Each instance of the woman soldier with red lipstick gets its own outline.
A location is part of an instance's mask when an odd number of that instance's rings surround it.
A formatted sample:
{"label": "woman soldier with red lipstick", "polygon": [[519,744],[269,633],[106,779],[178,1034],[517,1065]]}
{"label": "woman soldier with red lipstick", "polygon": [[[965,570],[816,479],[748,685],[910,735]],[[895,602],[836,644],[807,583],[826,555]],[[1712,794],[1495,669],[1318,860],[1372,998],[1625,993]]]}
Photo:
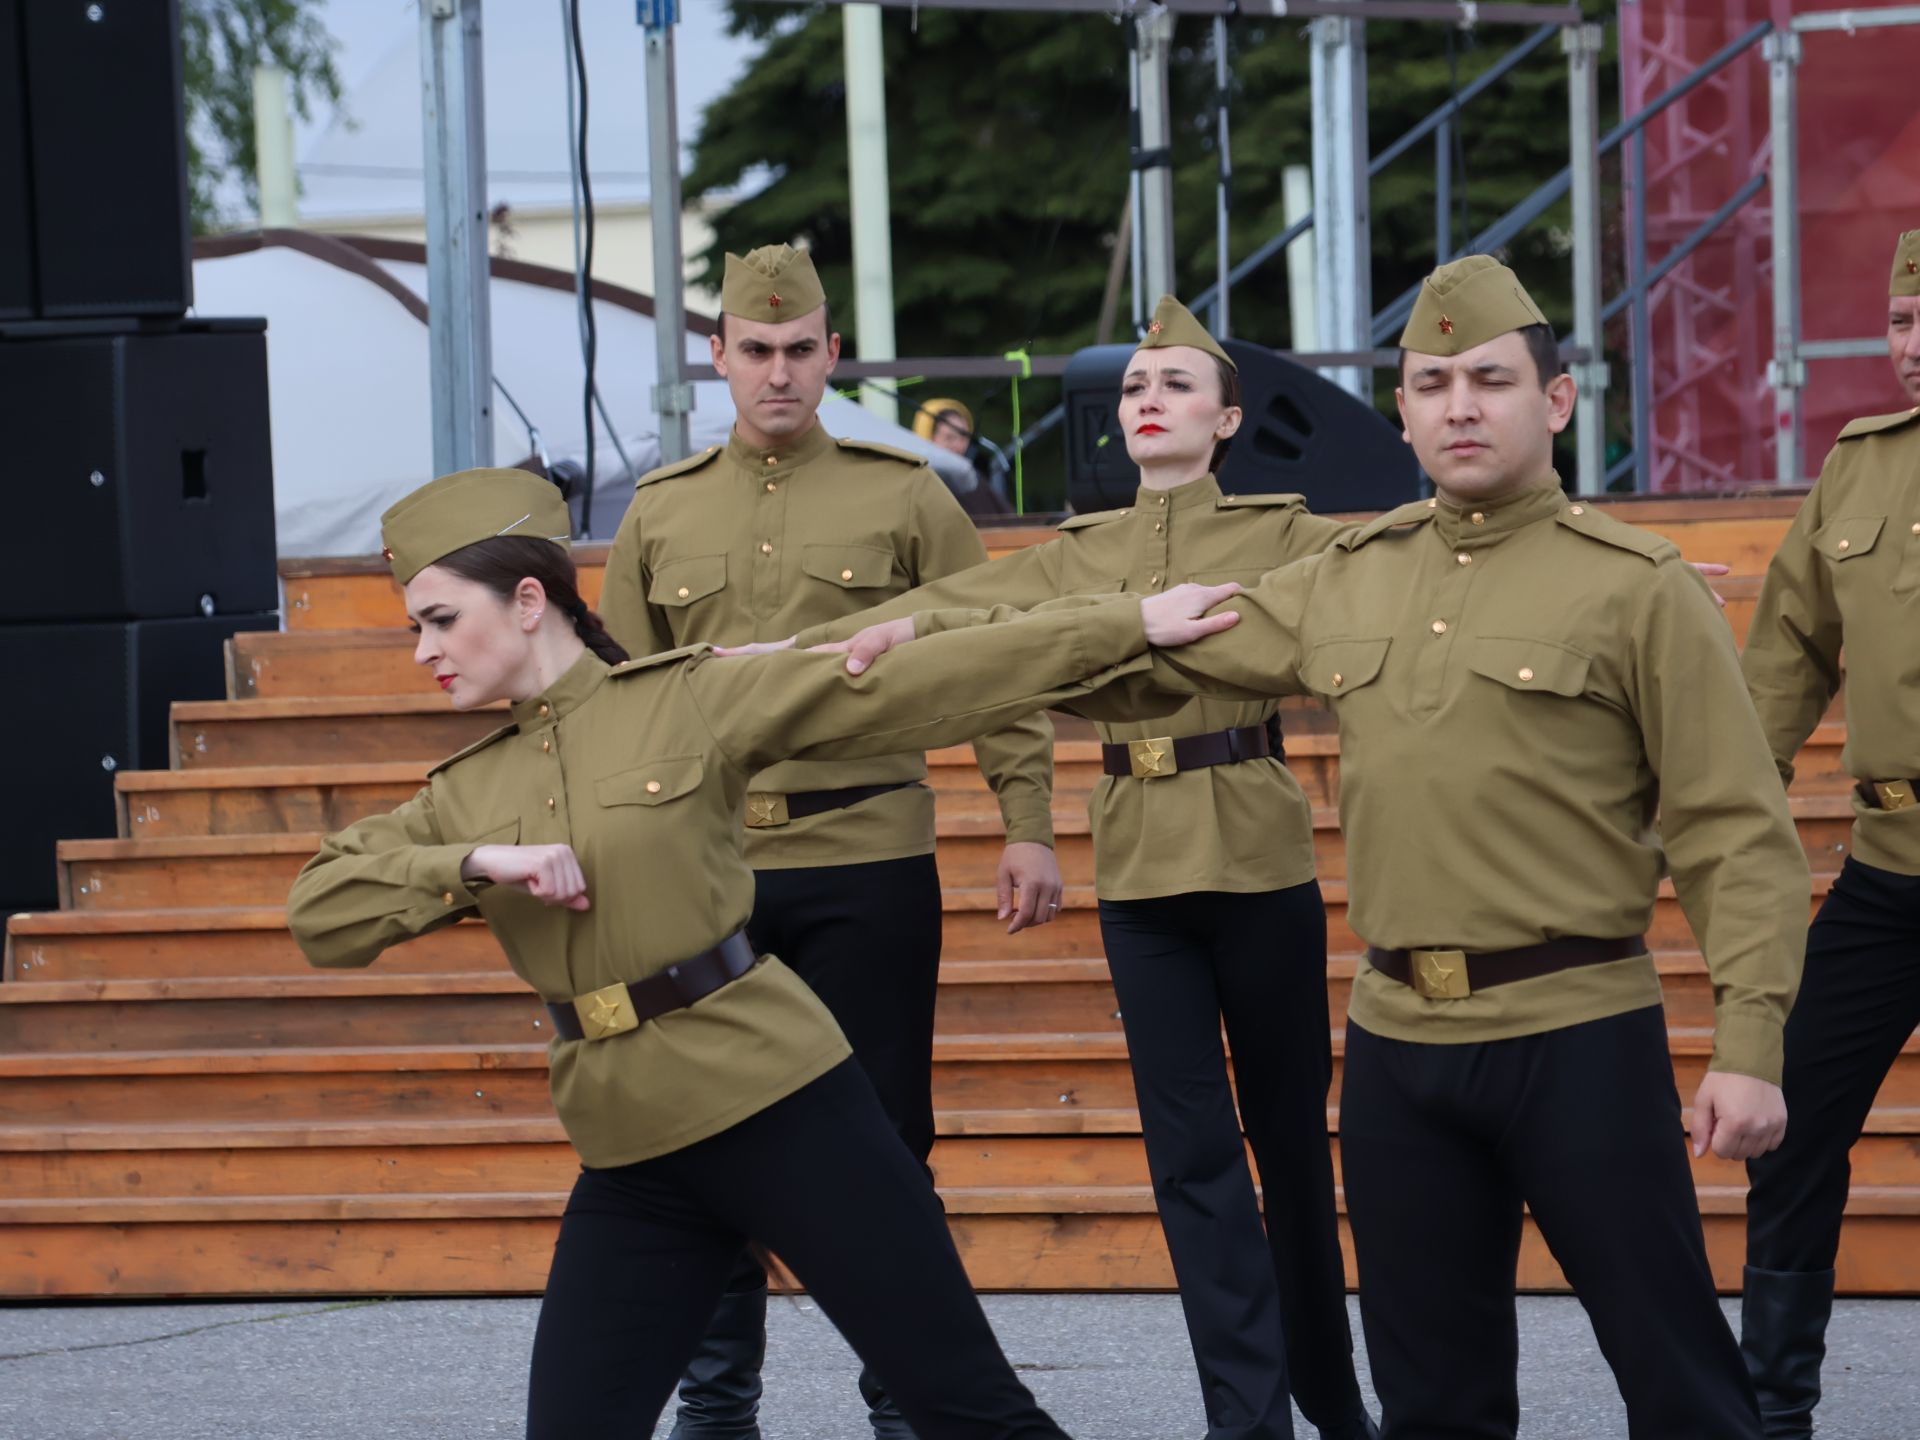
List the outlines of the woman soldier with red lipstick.
{"label": "woman soldier with red lipstick", "polygon": [[[1196,699],[1160,721],[1100,726],[1106,774],[1090,801],[1102,932],[1125,1029],[1158,1207],[1178,1280],[1208,1414],[1208,1440],[1271,1440],[1292,1435],[1289,1391],[1322,1437],[1372,1437],[1353,1367],[1326,1115],[1331,1074],[1324,908],[1315,876],[1312,806],[1283,764],[1275,703]],[[1223,495],[1214,475],[1242,416],[1235,364],[1184,306],[1165,296],[1124,377],[1118,415],[1142,481],[1133,506],[1069,519],[1056,539],[906,593],[875,610],[798,636],[801,645],[848,638],[862,627],[948,606],[1028,607],[1066,594],[1161,593],[1184,581],[1255,583],[1266,571],[1323,550],[1345,526],[1309,514],[1298,495]],[[1265,1228],[1242,1137],[1242,1125],[1265,1183]],[[1223,1019],[1238,1081],[1238,1113],[1221,1039]]]}

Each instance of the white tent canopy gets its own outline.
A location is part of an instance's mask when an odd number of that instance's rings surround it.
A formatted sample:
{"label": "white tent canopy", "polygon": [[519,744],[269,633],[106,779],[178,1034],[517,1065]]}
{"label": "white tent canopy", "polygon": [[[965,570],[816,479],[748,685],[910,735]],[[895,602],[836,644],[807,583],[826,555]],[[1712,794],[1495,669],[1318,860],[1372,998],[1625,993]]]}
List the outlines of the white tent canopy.
{"label": "white tent canopy", "polygon": [[[375,256],[338,239],[293,232],[203,242],[194,264],[195,313],[210,316],[266,316],[278,547],[281,556],[358,555],[378,552],[378,516],[388,505],[433,476],[424,255],[403,242],[371,242]],[[539,433],[540,446],[496,386],[494,449],[497,463],[512,464],[543,450],[550,461],[584,460],[587,433],[577,312],[570,274],[523,264],[497,261],[490,291],[494,374]],[[654,323],[648,298],[604,286],[593,302],[598,335],[597,386],[637,475],[661,463],[649,398],[656,379]],[[849,401],[830,394],[819,415],[832,435],[881,441],[926,456],[956,490],[972,488],[971,466]],[[610,539],[631,497],[631,481],[597,419],[592,538]],[[698,383],[691,431],[696,449],[726,441],[735,415],[724,383]],[[688,329],[686,358],[706,364],[710,345],[704,332]]]}

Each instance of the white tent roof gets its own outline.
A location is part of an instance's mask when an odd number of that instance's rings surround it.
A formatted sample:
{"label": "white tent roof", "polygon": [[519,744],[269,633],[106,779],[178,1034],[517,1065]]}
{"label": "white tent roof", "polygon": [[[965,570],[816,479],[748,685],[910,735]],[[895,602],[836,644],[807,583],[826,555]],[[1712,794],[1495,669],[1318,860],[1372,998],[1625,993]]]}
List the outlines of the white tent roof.
{"label": "white tent roof", "polygon": [[[278,549],[283,556],[372,554],[378,551],[378,516],[388,505],[432,477],[428,333],[413,297],[426,291],[421,259],[371,261],[334,238],[268,231],[257,248],[222,254],[222,241],[193,263],[196,311],[202,315],[266,316]],[[523,265],[498,266],[524,278],[493,277],[491,311],[495,376],[528,415],[550,460],[583,459],[587,432],[582,402],[584,376],[570,274]],[[654,324],[646,298],[623,293],[625,303],[596,298],[599,390],[637,474],[659,465],[659,450],[649,398],[656,379]],[[830,434],[875,440],[924,454],[956,489],[969,489],[975,480],[968,464],[849,401],[830,394],[819,415]],[[631,483],[605,433],[597,424],[592,538],[610,539],[631,497]],[[734,410],[723,382],[697,383],[691,436],[696,449],[726,441]],[[526,427],[496,389],[495,460],[510,465],[536,451]],[[688,331],[687,359],[706,364],[709,346],[704,334]]]}

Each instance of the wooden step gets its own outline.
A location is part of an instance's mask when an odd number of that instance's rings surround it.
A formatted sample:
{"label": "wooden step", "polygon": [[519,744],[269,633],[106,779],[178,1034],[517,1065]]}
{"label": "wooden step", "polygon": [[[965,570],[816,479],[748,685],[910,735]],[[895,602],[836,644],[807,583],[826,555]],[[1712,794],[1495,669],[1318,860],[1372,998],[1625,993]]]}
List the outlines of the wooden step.
{"label": "wooden step", "polygon": [[[1688,560],[1727,564],[1733,575],[1716,583],[1724,588],[1729,580],[1761,576],[1801,504],[1798,496],[1689,499],[1626,497],[1591,502],[1628,522],[1673,539]],[[385,563],[377,557],[281,560],[289,630],[405,627],[404,603]],[[981,527],[990,558],[1051,539],[1057,533],[1049,526]],[[608,546],[583,544],[574,549],[583,595],[590,604],[598,604]]]}
{"label": "wooden step", "polygon": [[[332,1195],[234,1205],[145,1206],[123,1202],[69,1203],[53,1213],[23,1210],[0,1223],[0,1297],[48,1299],[378,1294],[536,1294],[543,1290],[564,1193],[404,1196],[347,1204]],[[975,1287],[985,1291],[1053,1290],[1126,1291],[1171,1289],[1172,1275],[1150,1193],[1144,1187],[1058,1187],[1039,1189],[954,1188],[942,1193],[955,1239]],[[1920,1289],[1920,1247],[1914,1244],[1916,1192],[1855,1190],[1843,1229],[1837,1281],[1844,1295],[1903,1294]],[[1709,1253],[1718,1285],[1730,1293],[1738,1286],[1744,1254],[1743,1188],[1701,1193]],[[1564,1291],[1565,1282],[1529,1219],[1516,1278],[1523,1291]],[[1351,1241],[1341,1216],[1348,1285],[1354,1284]]]}
{"label": "wooden step", "polygon": [[[287,1124],[338,1121],[533,1119],[548,1115],[545,1044],[525,1045],[222,1049],[0,1054],[0,1114],[8,1125]],[[975,1114],[1035,1111],[1034,1125],[1049,1131],[1112,1127],[1112,1112],[1130,1110],[1134,1101],[1123,1036],[1108,1033],[937,1035],[934,1048],[934,1097],[938,1109]],[[1668,1042],[1681,1094],[1690,1098],[1711,1056],[1711,1034],[1705,1030],[1671,1026]],[[1920,1108],[1920,1039],[1910,1039],[1879,1092],[1878,1104],[1889,1109]],[[1345,1034],[1336,1031],[1334,1097],[1336,1104]]]}
{"label": "wooden step", "polygon": [[[284,976],[57,981],[30,979],[0,986],[0,1053],[132,1052],[356,1045],[504,1045],[550,1038],[549,1021],[535,995],[505,968],[475,972],[314,971]],[[936,1004],[937,1035],[1116,1032],[1122,1029],[1120,1009],[1103,959],[961,960],[948,958],[942,966]],[[1712,987],[1698,954],[1677,954],[1658,958],[1669,1025],[1706,1028],[1714,1022]],[[1359,958],[1335,956],[1326,967],[1327,1023],[1336,1030],[1344,1021]]]}

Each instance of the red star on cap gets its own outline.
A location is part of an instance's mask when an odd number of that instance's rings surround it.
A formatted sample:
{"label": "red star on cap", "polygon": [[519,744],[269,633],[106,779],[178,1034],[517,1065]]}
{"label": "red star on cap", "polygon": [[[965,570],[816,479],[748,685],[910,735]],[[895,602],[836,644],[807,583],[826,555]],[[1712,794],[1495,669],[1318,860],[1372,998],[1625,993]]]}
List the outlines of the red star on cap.
{"label": "red star on cap", "polygon": [[1148,325],[1148,334],[1155,334],[1162,333],[1164,327],[1158,320],[1154,320]]}
{"label": "red star on cap", "polygon": [[393,561],[394,553],[390,547],[383,547],[382,554],[384,559],[389,562]]}
{"label": "red star on cap", "polygon": [[1917,261],[1913,258],[1908,258],[1905,263],[1908,274],[1920,273],[1920,261]]}
{"label": "red star on cap", "polygon": [[1438,327],[1443,334],[1450,335],[1454,332],[1454,324],[1450,318],[1444,314],[1438,318]]}
{"label": "red star on cap", "polygon": [[777,292],[770,294],[768,302],[769,306],[778,309],[783,303],[783,299]]}

